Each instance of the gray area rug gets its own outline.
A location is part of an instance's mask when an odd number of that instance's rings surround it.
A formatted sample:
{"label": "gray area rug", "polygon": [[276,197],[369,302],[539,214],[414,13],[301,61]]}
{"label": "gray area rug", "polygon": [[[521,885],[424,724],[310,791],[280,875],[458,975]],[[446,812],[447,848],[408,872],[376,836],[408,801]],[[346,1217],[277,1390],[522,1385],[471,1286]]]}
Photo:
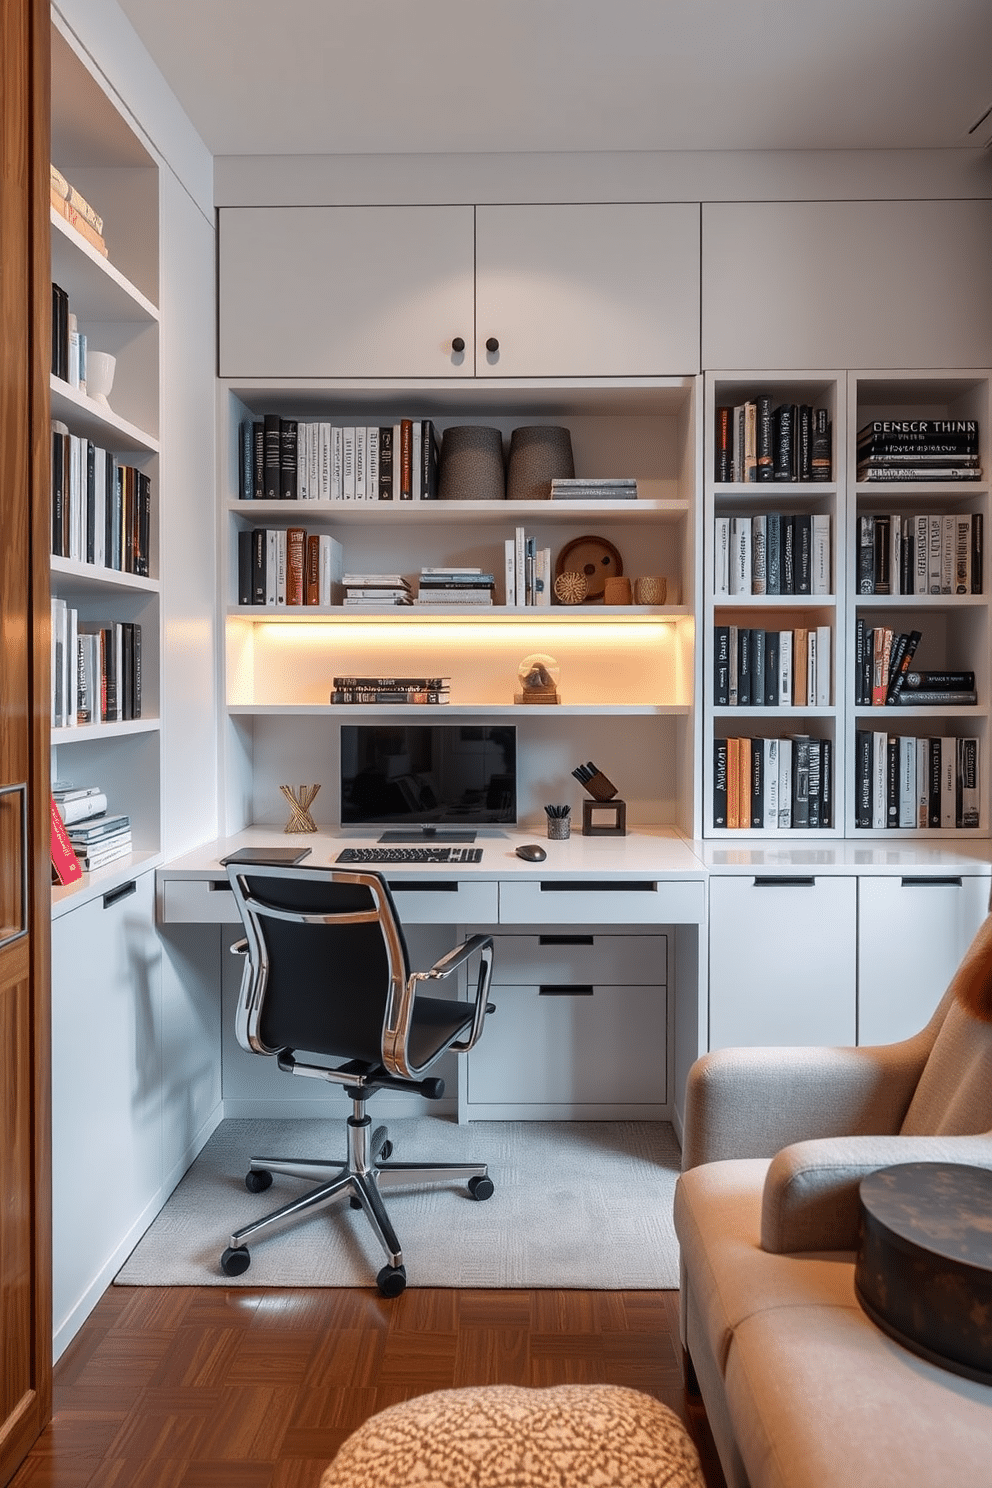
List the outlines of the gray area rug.
{"label": "gray area rug", "polygon": [[[476,1202],[462,1185],[388,1190],[386,1202],[400,1241],[411,1286],[481,1288],[672,1289],[678,1286],[678,1254],[672,1219],[673,1191],[680,1164],[679,1148],[671,1125],[655,1122],[476,1122],[460,1126],[450,1119],[402,1118],[388,1122],[395,1160],[488,1162],[496,1191],[488,1201]],[[224,1120],[115,1278],[117,1286],[214,1285],[257,1287],[370,1287],[385,1258],[362,1211],[353,1211],[345,1198],[331,1210],[256,1242],[249,1270],[237,1278],[225,1278],[218,1263],[231,1231],[273,1210],[308,1187],[304,1182],[277,1176],[266,1193],[250,1194],[243,1183],[251,1155],[343,1157],[343,1122],[328,1120],[238,1120]]]}

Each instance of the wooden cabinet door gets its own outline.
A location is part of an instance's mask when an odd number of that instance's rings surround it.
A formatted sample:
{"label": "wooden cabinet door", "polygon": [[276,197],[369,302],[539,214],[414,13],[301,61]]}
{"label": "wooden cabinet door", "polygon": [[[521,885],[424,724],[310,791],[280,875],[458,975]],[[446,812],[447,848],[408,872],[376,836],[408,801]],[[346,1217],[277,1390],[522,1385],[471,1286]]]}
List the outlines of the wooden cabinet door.
{"label": "wooden cabinet door", "polygon": [[856,960],[856,879],[852,876],[798,878],[754,875],[710,879],[710,991],[709,1048],[766,1045],[852,1045],[855,1040]]}
{"label": "wooden cabinet door", "polygon": [[942,996],[989,908],[989,876],[929,873],[923,868],[898,876],[862,876],[858,882],[858,1043],[881,1044],[908,1038],[924,1027]]}
{"label": "wooden cabinet door", "polygon": [[[223,377],[360,378],[370,377],[425,378],[471,376],[474,333],[473,292],[473,210],[470,206],[330,207],[223,208],[219,214],[219,370]],[[465,342],[462,353],[452,350],[456,337]]]}
{"label": "wooden cabinet door", "polygon": [[0,931],[0,1339],[0,1484],[8,1483],[49,1418],[51,1405],[51,1326],[49,1141],[48,942],[50,831],[48,765],[48,448],[50,440],[47,391],[50,350],[47,217],[49,10],[35,0],[5,0],[0,10],[0,407]]}
{"label": "wooden cabinet door", "polygon": [[[480,377],[608,377],[690,375],[699,371],[699,207],[693,204],[629,204],[482,206],[476,208],[477,295],[476,375]],[[486,350],[490,337],[498,341],[498,351]]]}

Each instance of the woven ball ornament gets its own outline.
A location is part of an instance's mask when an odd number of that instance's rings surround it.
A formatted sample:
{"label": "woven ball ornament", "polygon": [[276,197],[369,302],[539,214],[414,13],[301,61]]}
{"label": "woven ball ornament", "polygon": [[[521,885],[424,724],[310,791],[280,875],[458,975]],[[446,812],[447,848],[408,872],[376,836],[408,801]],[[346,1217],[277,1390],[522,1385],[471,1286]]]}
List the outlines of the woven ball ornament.
{"label": "woven ball ornament", "polygon": [[579,604],[585,599],[587,591],[587,582],[584,574],[574,571],[566,570],[555,579],[554,586],[555,597],[563,604]]}

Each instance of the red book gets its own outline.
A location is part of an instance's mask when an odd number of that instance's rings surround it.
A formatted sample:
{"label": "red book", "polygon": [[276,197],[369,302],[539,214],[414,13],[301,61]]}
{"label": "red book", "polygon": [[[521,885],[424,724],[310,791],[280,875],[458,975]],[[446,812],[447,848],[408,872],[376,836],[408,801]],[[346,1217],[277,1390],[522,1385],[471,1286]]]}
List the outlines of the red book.
{"label": "red book", "polygon": [[319,584],[319,575],[320,563],[319,546],[320,540],[318,534],[308,534],[306,545],[305,605],[319,605],[320,601]]}
{"label": "red book", "polygon": [[66,885],[82,878],[82,869],[72,845],[68,837],[54,797],[51,797],[51,853],[53,873],[59,884]]}

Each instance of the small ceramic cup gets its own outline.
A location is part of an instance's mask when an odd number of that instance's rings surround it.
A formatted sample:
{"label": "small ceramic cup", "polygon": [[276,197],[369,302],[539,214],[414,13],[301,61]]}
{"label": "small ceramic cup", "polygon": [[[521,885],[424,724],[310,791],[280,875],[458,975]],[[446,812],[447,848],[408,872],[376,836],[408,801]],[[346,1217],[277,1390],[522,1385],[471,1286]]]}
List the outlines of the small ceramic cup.
{"label": "small ceramic cup", "polygon": [[113,385],[117,359],[109,353],[97,351],[87,351],[87,392],[89,397],[106,405]]}
{"label": "small ceramic cup", "polygon": [[617,605],[630,605],[632,601],[632,596],[630,580],[625,576],[610,576],[605,579],[603,601],[606,606]]}

